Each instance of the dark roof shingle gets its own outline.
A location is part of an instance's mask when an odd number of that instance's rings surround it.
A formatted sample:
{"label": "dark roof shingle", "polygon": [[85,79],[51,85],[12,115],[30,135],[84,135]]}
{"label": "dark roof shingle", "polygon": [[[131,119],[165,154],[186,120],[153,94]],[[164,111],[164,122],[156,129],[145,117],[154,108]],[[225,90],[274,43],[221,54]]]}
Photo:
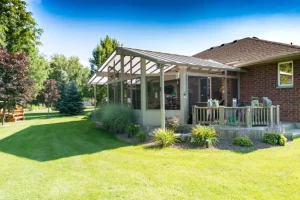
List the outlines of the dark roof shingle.
{"label": "dark roof shingle", "polygon": [[208,49],[193,56],[202,59],[211,59],[224,64],[235,66],[244,63],[248,63],[262,60],[279,56],[289,55],[295,53],[300,53],[300,46],[293,45],[263,40],[256,38],[252,38],[248,37],[240,40],[236,40],[232,42]]}

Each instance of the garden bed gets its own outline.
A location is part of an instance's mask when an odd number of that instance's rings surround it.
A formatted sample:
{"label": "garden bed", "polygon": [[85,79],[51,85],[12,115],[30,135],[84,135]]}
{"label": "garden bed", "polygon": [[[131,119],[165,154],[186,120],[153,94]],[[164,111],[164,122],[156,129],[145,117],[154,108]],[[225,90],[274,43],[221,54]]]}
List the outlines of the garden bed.
{"label": "garden bed", "polygon": [[[259,149],[276,148],[282,146],[276,145],[270,145],[258,140],[254,140],[253,142],[253,146],[249,147],[244,147],[236,145],[235,145],[230,141],[221,138],[215,147],[208,148],[212,150],[218,150],[216,149],[223,150],[244,151],[251,151]],[[140,144],[144,145],[148,147],[157,147],[156,143],[153,137],[149,136],[145,142],[139,142],[137,137],[128,138],[128,134],[116,134],[116,137],[120,140],[130,143],[135,144]],[[190,142],[185,141],[183,142],[178,142],[169,148],[188,149],[207,149],[206,147],[202,147],[196,146],[190,143]],[[287,145],[290,145],[291,142],[287,142],[286,146]]]}

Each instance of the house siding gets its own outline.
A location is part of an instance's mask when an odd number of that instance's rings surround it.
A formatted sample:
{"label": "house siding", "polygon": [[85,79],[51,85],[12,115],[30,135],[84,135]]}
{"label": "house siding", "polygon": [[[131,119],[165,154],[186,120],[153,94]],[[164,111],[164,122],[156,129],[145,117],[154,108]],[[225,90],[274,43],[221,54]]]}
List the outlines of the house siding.
{"label": "house siding", "polygon": [[240,82],[241,102],[251,102],[251,97],[255,96],[260,98],[263,97],[267,97],[273,101],[273,105],[280,105],[280,121],[287,121],[300,122],[300,60],[293,60],[294,72],[294,84],[293,88],[278,88],[278,82],[277,66],[278,62],[253,66],[245,68],[248,71],[245,73],[241,73],[240,78]]}

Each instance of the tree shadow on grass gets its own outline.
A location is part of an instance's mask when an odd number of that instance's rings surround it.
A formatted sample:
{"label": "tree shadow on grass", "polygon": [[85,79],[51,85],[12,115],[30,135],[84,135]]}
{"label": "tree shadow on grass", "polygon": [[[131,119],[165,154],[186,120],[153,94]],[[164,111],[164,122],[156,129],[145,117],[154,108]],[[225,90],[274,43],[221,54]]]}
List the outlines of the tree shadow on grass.
{"label": "tree shadow on grass", "polygon": [[93,123],[89,120],[84,120],[80,121],[38,125],[29,127],[20,131],[1,140],[0,141],[0,150],[1,152],[25,158],[42,162],[75,156],[96,153],[101,151],[114,149],[122,147],[129,146],[130,144],[117,140],[114,135],[102,129],[97,129]]}

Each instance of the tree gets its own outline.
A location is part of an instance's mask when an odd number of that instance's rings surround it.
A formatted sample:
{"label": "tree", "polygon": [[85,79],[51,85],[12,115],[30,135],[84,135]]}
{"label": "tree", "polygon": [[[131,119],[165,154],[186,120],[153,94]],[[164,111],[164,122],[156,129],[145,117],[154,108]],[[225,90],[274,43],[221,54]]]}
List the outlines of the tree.
{"label": "tree", "polygon": [[[117,40],[108,36],[107,35],[104,39],[100,39],[100,43],[96,46],[92,53],[93,57],[89,59],[91,66],[91,75],[94,74],[97,70],[105,61],[114,50],[117,46],[122,46]],[[107,94],[107,87],[104,85],[97,85],[96,88],[96,97],[97,101],[101,101]],[[89,87],[88,91],[89,95],[89,96],[94,97],[93,87]]]}
{"label": "tree", "polygon": [[83,112],[84,108],[83,102],[79,94],[75,83],[74,82],[70,82],[70,83],[66,88],[63,95],[61,100],[61,104],[59,109],[62,114],[74,115],[79,114]]}
{"label": "tree", "polygon": [[34,91],[34,82],[29,76],[28,69],[29,63],[25,54],[23,53],[10,53],[1,47],[0,52],[0,101],[2,101],[3,114],[2,119],[2,126],[5,122],[5,114],[6,110],[10,110],[14,108],[18,104],[24,104],[32,99],[32,95]]}
{"label": "tree", "polygon": [[38,50],[34,50],[36,51],[31,52],[29,56],[30,65],[29,66],[29,75],[35,82],[35,92],[34,97],[36,97],[43,88],[44,81],[48,78],[50,71],[50,66],[48,60],[44,57],[46,56],[39,55],[39,54]]}
{"label": "tree", "polygon": [[10,52],[26,52],[28,53],[33,51],[37,48],[35,47],[40,44],[39,38],[42,33],[42,29],[38,28],[36,22],[32,16],[32,13],[27,11],[27,3],[22,0],[1,0],[0,3],[0,44],[2,43],[6,49]]}
{"label": "tree", "polygon": [[48,109],[48,117],[49,115],[49,108],[53,109],[52,108],[53,103],[57,102],[60,97],[59,90],[58,90],[56,85],[56,81],[52,79],[44,81],[44,87],[41,91],[40,94],[43,98],[45,104],[47,105]]}
{"label": "tree", "polygon": [[93,57],[89,59],[89,60],[91,64],[91,74],[93,74],[104,62],[108,57],[114,50],[116,47],[121,46],[119,42],[115,39],[108,36],[107,35],[104,39],[100,39],[100,42],[93,51],[92,54]]}

